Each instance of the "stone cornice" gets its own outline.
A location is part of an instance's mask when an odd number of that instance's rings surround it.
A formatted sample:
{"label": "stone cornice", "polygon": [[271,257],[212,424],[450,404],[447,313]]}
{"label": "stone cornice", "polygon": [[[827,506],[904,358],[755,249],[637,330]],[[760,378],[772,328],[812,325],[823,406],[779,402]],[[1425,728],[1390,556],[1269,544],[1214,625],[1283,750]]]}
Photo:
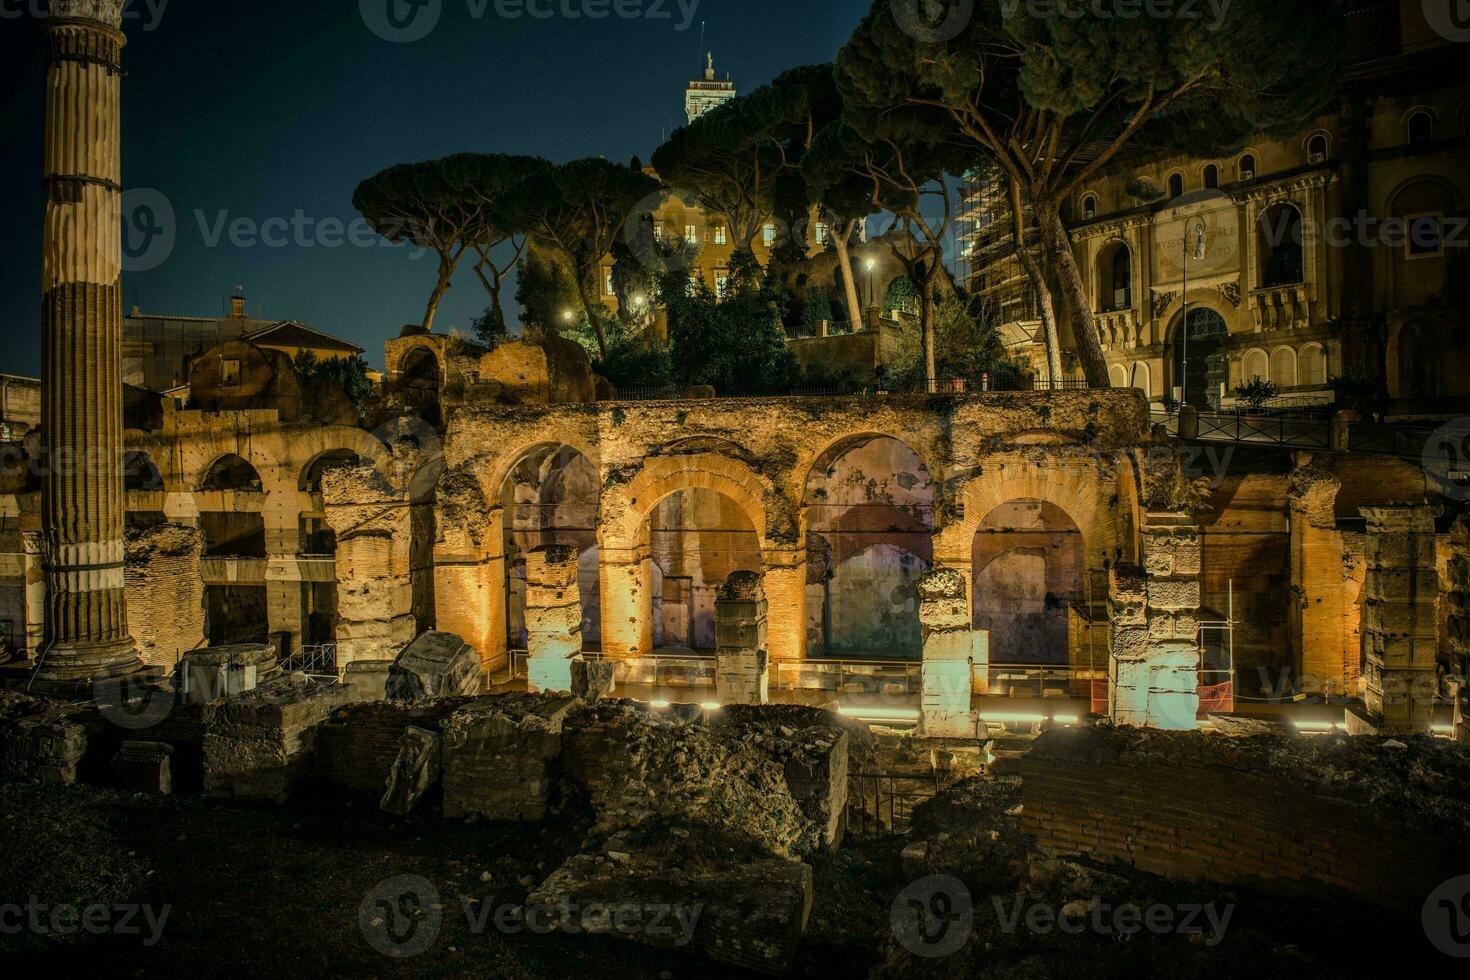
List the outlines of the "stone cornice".
{"label": "stone cornice", "polygon": [[72,21],[103,25],[120,32],[125,0],[50,0],[48,22],[53,25],[67,21]]}

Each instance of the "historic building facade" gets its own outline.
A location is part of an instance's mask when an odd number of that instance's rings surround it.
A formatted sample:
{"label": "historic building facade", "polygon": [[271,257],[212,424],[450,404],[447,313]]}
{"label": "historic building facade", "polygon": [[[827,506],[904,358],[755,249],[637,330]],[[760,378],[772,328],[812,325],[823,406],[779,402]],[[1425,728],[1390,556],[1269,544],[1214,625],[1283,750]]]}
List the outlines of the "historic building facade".
{"label": "historic building facade", "polygon": [[[1462,332],[1464,313],[1449,297],[1470,245],[1465,223],[1470,191],[1469,89],[1456,59],[1464,53],[1425,26],[1420,4],[1404,2],[1351,9],[1352,61],[1339,102],[1310,128],[1284,140],[1258,140],[1226,158],[1158,157],[1130,159],[1093,180],[1069,204],[1069,226],[1114,386],[1138,387],[1157,403],[1176,397],[1200,406],[1232,405],[1236,388],[1258,377],[1273,382],[1285,402],[1332,402],[1334,377],[1380,380],[1392,413],[1456,412],[1470,389]],[[1008,209],[994,184],[973,184],[967,189],[968,221],[961,250],[970,284],[1001,311],[1013,349],[1044,371],[1034,300],[1012,250]],[[1071,345],[1065,309],[1058,314],[1064,348]]]}

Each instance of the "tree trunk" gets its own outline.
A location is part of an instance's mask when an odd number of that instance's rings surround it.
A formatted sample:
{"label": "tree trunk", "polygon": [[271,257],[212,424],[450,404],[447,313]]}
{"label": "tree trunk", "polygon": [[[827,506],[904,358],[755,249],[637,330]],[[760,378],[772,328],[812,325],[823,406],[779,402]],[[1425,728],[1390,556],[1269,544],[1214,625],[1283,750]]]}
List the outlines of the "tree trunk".
{"label": "tree trunk", "polygon": [[586,315],[593,330],[598,347],[600,359],[605,361],[607,356],[607,344],[602,319],[597,313],[588,285],[586,275],[577,275],[578,292]]}
{"label": "tree trunk", "polygon": [[484,270],[484,263],[474,266],[474,271],[481,281],[491,300],[492,307],[501,324],[505,324],[504,312],[502,302],[502,280],[497,269],[491,266],[492,276],[486,276]]}
{"label": "tree trunk", "polygon": [[1059,341],[1054,307],[1050,291],[1039,265],[1028,250],[1018,245],[1017,254],[1032,284],[1037,300],[1039,317],[1042,321],[1044,345],[1047,363],[1048,381],[1054,388],[1063,378]]}
{"label": "tree trunk", "polygon": [[853,268],[851,262],[851,254],[848,243],[851,236],[856,230],[858,222],[854,221],[849,223],[842,233],[836,237],[836,251],[843,280],[848,310],[854,332],[860,328],[863,322],[862,311],[858,296]]}
{"label": "tree trunk", "polygon": [[935,276],[932,270],[924,277],[923,283],[919,287],[921,291],[920,300],[920,318],[921,340],[926,382],[926,391],[933,394],[937,389],[937,369],[936,346],[933,325],[933,283]]}
{"label": "tree trunk", "polygon": [[1086,292],[1070,241],[1056,205],[1049,203],[1045,205],[1033,204],[1041,229],[1044,244],[1051,265],[1071,309],[1074,335],[1087,384],[1092,388],[1109,389],[1110,383],[1107,366]]}
{"label": "tree trunk", "polygon": [[431,332],[436,316],[438,306],[450,287],[452,278],[455,268],[456,262],[441,260],[438,280],[428,302],[422,325],[424,331]]}

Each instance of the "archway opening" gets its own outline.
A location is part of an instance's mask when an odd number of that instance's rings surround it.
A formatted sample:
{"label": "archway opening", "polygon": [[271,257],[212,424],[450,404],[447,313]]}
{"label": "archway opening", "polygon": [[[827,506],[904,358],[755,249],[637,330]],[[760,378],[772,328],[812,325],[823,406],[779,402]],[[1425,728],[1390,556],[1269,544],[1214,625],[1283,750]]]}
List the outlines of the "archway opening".
{"label": "archway opening", "polygon": [[988,630],[991,665],[1064,665],[1069,663],[1069,610],[1085,600],[1085,546],[1079,527],[1065,511],[1050,502],[1023,498],[997,506],[979,523],[973,544],[972,563],[973,572],[972,609],[975,628]]}
{"label": "archway opening", "polygon": [[808,649],[811,654],[854,658],[917,659],[921,653],[915,581],[933,565],[934,491],[932,476],[914,451],[901,440],[874,434],[841,442],[819,457],[808,475],[803,502],[808,525]]}
{"label": "archway opening", "polygon": [[437,427],[442,419],[440,400],[442,381],[442,373],[436,353],[427,347],[419,346],[405,355],[401,363],[397,388],[406,407]]}
{"label": "archway opening", "polygon": [[1229,328],[1220,313],[1206,306],[1189,309],[1187,332],[1182,314],[1176,317],[1170,331],[1172,351],[1171,362],[1174,388],[1183,390],[1181,401],[1197,408],[1210,408],[1218,403],[1221,387],[1228,380],[1224,347]]}
{"label": "archway opening", "polygon": [[208,470],[199,487],[200,492],[244,492],[259,493],[263,491],[263,483],[257,470],[246,460],[236,454],[226,454],[217,459]]}
{"label": "archway opening", "polygon": [[152,492],[163,488],[163,480],[160,472],[147,453],[142,451],[131,451],[126,454],[124,469],[124,485],[127,492]]}
{"label": "archway opening", "polygon": [[1132,262],[1131,251],[1125,243],[1115,242],[1103,249],[1098,258],[1099,305],[1102,312],[1114,312],[1132,308]]}
{"label": "archway opening", "polygon": [[327,451],[318,455],[303,469],[299,482],[299,491],[316,494],[321,493],[323,477],[327,471],[332,469],[354,467],[362,465],[362,459],[352,450],[341,449]]}
{"label": "archway opening", "polygon": [[710,651],[715,649],[714,606],[718,589],[736,571],[762,571],[763,563],[760,540],[752,519],[735,500],[715,490],[694,486],[676,491],[655,504],[646,521],[654,568],[652,597],[654,648]]}
{"label": "archway opening", "polygon": [[579,553],[579,585],[583,610],[582,631],[584,650],[600,650],[600,574],[598,566],[597,533],[599,510],[599,482],[596,468],[583,453],[564,445],[546,445],[528,452],[512,469],[502,485],[500,502],[505,515],[504,538],[507,571],[507,633],[511,648],[524,649],[527,641],[525,606],[526,586],[525,557],[534,548],[555,544],[575,547]]}
{"label": "archway opening", "polygon": [[1271,207],[1261,216],[1258,232],[1263,288],[1296,284],[1303,281],[1304,272],[1302,215],[1293,204],[1282,202]]}

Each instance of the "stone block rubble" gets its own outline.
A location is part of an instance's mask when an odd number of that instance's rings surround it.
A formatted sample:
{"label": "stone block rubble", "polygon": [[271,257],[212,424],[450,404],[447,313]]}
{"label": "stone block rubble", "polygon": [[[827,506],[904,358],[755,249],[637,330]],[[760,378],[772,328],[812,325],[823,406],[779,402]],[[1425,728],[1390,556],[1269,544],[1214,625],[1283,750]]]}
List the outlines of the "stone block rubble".
{"label": "stone block rubble", "polygon": [[87,750],[88,738],[86,709],[0,689],[0,779],[9,782],[37,782],[71,784],[78,781],[79,770]]}
{"label": "stone block rubble", "polygon": [[389,671],[386,687],[387,698],[395,700],[409,700],[452,697],[477,693],[481,687],[480,656],[456,634],[430,631],[421,635],[398,655]]}
{"label": "stone block rubble", "polygon": [[204,787],[207,794],[251,801],[283,801],[314,770],[316,731],[333,710],[350,700],[348,690],[340,685],[316,683],[299,676],[277,680],[239,696],[216,701],[203,708]]}
{"label": "stone block rubble", "polygon": [[983,631],[972,630],[968,586],[964,575],[955,569],[939,568],[926,573],[917,583],[923,657],[921,672],[921,730],[927,737],[977,737],[979,718],[971,709],[975,663],[984,648]]}

